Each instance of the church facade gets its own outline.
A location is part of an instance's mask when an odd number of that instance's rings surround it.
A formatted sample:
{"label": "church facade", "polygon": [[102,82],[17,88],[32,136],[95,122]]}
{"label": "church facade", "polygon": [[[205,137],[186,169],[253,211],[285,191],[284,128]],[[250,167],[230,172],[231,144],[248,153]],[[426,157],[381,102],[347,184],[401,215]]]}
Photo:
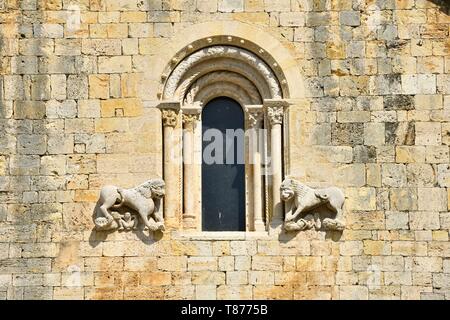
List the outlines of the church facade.
{"label": "church facade", "polygon": [[450,299],[450,19],[448,3],[435,0],[0,0],[0,299]]}

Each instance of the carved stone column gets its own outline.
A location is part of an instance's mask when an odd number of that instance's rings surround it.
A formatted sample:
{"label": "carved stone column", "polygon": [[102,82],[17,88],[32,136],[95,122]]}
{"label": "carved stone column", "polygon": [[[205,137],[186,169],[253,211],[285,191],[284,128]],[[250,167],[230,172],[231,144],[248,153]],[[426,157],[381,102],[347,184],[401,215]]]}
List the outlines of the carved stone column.
{"label": "carved stone column", "polygon": [[282,128],[284,112],[285,108],[287,108],[289,104],[284,100],[268,100],[264,100],[264,106],[270,126],[270,142],[271,170],[270,172],[272,176],[272,219],[270,224],[272,229],[280,227],[283,222],[283,206],[280,197],[280,188],[282,181],[282,156],[283,152],[282,147]]}
{"label": "carved stone column", "polygon": [[182,111],[183,131],[183,155],[184,177],[184,194],[183,229],[196,229],[199,223],[200,213],[200,202],[201,178],[200,165],[196,156],[195,149],[195,130],[199,122],[201,113],[201,105],[195,106],[184,107]]}
{"label": "carved stone column", "polygon": [[163,102],[157,107],[161,110],[162,116],[164,143],[164,180],[166,184],[166,192],[164,202],[164,213],[166,225],[169,229],[178,229],[180,224],[181,206],[180,192],[181,188],[180,182],[181,178],[181,166],[180,145],[179,138],[174,130],[179,125],[179,118],[180,102]]}
{"label": "carved stone column", "polygon": [[263,204],[262,172],[261,167],[261,154],[263,150],[261,150],[262,144],[260,132],[262,128],[263,118],[263,111],[262,106],[247,106],[246,108],[248,128],[250,133],[249,152],[249,158],[252,168],[252,175],[253,193],[252,197],[253,205],[253,211],[254,227],[255,231],[265,231]]}

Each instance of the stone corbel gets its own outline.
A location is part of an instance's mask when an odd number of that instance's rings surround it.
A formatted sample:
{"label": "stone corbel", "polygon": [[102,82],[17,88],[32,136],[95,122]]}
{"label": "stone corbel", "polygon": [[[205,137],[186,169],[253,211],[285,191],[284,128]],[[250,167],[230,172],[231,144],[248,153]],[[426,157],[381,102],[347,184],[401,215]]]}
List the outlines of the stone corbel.
{"label": "stone corbel", "polygon": [[151,179],[136,187],[129,189],[125,189],[114,186],[106,186],[101,189],[99,201],[97,203],[94,222],[97,231],[113,231],[117,230],[122,231],[136,230],[141,222],[143,227],[151,231],[165,230],[161,205],[161,201],[165,194],[165,184],[163,180],[159,179]]}
{"label": "stone corbel", "polygon": [[[286,213],[284,227],[285,231],[299,231],[311,229],[313,228],[317,230],[321,229],[335,231],[343,231],[345,227],[343,220],[343,208],[345,197],[341,189],[335,187],[331,187],[318,189],[314,189],[304,184],[297,180],[290,178],[286,178],[283,182],[280,189],[280,197],[286,204]],[[330,219],[329,214],[325,215],[321,214],[321,206],[335,216]]]}

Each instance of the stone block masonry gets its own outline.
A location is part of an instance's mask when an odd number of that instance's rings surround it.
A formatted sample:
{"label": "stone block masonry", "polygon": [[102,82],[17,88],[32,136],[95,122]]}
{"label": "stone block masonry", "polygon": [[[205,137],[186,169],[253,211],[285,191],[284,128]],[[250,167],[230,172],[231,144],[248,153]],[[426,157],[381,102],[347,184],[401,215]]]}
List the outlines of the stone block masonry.
{"label": "stone block masonry", "polygon": [[[450,22],[449,9],[438,1],[422,0],[371,1],[333,0],[199,0],[195,1],[81,0],[18,1],[0,0],[0,299],[424,299],[450,299]],[[345,192],[344,218],[347,228],[341,233],[310,230],[292,234],[242,233],[205,236],[169,231],[162,235],[135,232],[107,234],[93,230],[92,216],[101,187],[108,184],[131,188],[146,180],[163,176],[163,138],[159,105],[163,71],[177,51],[189,41],[240,31],[239,37],[254,39],[250,26],[278,39],[291,57],[269,67],[300,76],[302,83],[294,83],[285,117],[285,166],[290,176],[311,186],[337,186]],[[261,37],[257,42],[272,57],[277,49]],[[295,62],[286,68],[286,60]],[[212,26],[206,31],[202,23]]]}

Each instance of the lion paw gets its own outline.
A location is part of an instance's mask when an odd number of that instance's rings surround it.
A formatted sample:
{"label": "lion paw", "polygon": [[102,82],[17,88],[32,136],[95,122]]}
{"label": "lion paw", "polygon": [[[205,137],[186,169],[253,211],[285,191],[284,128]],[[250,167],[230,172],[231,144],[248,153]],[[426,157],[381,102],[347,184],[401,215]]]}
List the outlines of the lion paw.
{"label": "lion paw", "polygon": [[328,218],[323,221],[324,228],[327,230],[343,231],[345,227],[345,224],[338,220],[335,220]]}

